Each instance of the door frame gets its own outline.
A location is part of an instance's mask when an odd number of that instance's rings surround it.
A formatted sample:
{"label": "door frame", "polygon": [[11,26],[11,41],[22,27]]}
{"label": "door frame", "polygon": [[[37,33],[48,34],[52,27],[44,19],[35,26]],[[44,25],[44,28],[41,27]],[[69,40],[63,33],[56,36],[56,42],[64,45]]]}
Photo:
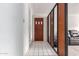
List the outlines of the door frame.
{"label": "door frame", "polygon": [[65,56],[68,56],[68,37],[67,39],[68,35],[68,3],[65,3],[65,16],[66,14],[65,19],[65,45],[66,43],[65,48]]}
{"label": "door frame", "polygon": [[49,14],[47,17],[47,40],[49,44]]}
{"label": "door frame", "polygon": [[[66,3],[57,3],[57,17],[59,13],[58,9],[60,4],[63,4],[64,6],[64,26],[65,32],[64,37],[65,35],[64,39],[65,37],[65,44],[64,42],[65,48],[64,46],[65,50],[65,55],[63,56],[68,56],[68,37],[67,39],[68,35],[67,37],[68,33],[67,34],[68,30],[68,4]],[[58,18],[57,19],[58,21]],[[59,27],[58,26],[58,28],[59,28]],[[58,41],[58,43],[59,43],[59,42]],[[59,48],[58,49],[59,51]],[[59,52],[58,51],[58,53],[59,53]],[[61,55],[60,54],[60,56],[61,56]]]}

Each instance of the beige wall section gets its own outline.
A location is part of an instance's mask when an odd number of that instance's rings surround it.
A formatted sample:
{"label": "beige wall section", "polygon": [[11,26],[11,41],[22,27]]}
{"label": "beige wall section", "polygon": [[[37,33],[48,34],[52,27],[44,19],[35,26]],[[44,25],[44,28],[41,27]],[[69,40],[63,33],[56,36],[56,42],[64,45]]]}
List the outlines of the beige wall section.
{"label": "beige wall section", "polygon": [[32,20],[32,38],[34,42],[34,17],[32,16],[33,17]]}
{"label": "beige wall section", "polygon": [[47,41],[47,18],[45,16],[44,21],[44,36],[43,34],[44,38],[44,41]]}

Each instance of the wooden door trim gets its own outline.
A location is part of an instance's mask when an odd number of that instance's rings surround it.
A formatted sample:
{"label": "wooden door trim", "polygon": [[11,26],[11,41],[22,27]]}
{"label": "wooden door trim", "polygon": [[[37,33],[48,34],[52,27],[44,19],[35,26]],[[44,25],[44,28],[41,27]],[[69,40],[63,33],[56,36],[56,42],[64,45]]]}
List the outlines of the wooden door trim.
{"label": "wooden door trim", "polygon": [[[59,50],[61,48],[58,48],[58,55],[60,56],[67,56],[68,54],[68,47],[67,34],[67,29],[68,31],[67,27],[67,23],[68,17],[67,18],[68,14],[67,16],[68,11],[66,10],[68,10],[67,3],[58,3],[57,6],[57,14],[58,18],[57,16],[58,21],[59,23],[59,18],[58,17],[60,16],[59,13],[60,13],[59,10],[59,5],[62,4],[64,5],[64,31],[65,29],[64,33],[64,37],[65,35],[64,40],[64,50],[65,48],[64,53],[65,54],[61,55],[61,54]],[[58,45],[59,47],[59,43],[58,41]],[[57,27],[58,25],[59,25],[58,23]],[[58,28],[59,28],[60,27],[58,27]],[[59,33],[58,32],[58,34],[59,34]],[[57,36],[58,36],[58,35],[57,34]]]}
{"label": "wooden door trim", "polygon": [[68,35],[68,3],[65,3],[65,8],[64,6],[65,10],[65,56],[68,56],[68,37],[67,39]]}

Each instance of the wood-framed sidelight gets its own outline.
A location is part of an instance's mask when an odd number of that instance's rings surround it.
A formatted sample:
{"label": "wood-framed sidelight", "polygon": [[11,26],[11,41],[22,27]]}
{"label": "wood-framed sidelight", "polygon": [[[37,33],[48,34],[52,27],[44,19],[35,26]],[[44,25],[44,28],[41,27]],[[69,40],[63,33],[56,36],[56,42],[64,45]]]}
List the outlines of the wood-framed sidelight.
{"label": "wood-framed sidelight", "polygon": [[[68,4],[67,3],[56,3],[55,6],[53,8],[50,13],[48,14],[48,16],[47,16],[47,24],[48,26],[47,26],[47,37],[50,37],[48,38],[48,41],[52,48],[55,50],[55,51],[59,56],[67,56],[68,55],[68,41],[67,41],[67,31],[68,29],[67,29],[67,24],[68,22],[67,21],[68,20],[68,7],[67,8]],[[56,27],[54,25],[55,25],[55,10],[57,10],[57,17],[56,17],[57,18],[57,28],[56,29],[57,29],[57,33],[56,34],[58,35],[56,37],[57,37],[57,40],[56,43],[54,41],[55,38],[54,38],[55,36],[54,35],[55,35],[54,32],[56,30],[54,28]],[[57,50],[56,51],[54,47],[55,46],[55,44],[57,44]],[[50,33],[49,33],[49,30],[50,30]],[[55,9],[56,7],[57,9]],[[49,34],[51,35],[49,36]],[[49,26],[51,26],[49,27]],[[49,29],[49,28],[51,28]],[[50,21],[50,22],[49,21]],[[48,22],[49,22],[49,23]]]}

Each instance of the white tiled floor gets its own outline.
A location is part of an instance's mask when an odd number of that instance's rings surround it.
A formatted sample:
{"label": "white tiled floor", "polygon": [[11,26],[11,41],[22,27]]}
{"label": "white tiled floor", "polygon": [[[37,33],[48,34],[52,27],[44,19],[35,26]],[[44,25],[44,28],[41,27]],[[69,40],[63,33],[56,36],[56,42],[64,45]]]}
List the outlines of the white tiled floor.
{"label": "white tiled floor", "polygon": [[47,42],[39,41],[34,41],[31,45],[29,50],[26,54],[26,56],[57,56],[57,54],[55,52]]}
{"label": "white tiled floor", "polygon": [[76,45],[72,46],[68,46],[68,55],[71,56],[79,56],[79,46],[74,46]]}

